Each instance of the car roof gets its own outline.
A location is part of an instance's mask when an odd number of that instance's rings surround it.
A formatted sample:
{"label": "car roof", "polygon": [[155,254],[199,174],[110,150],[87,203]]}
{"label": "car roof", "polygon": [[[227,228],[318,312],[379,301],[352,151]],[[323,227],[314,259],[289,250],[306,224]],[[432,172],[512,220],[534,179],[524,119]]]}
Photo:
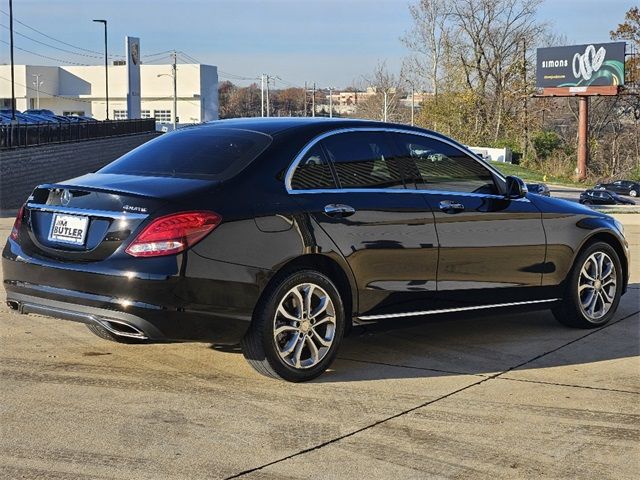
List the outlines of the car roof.
{"label": "car roof", "polygon": [[[250,130],[272,135],[276,135],[293,130],[301,131],[306,130],[317,132],[322,131],[328,131],[343,128],[361,128],[365,127],[376,128],[396,128],[411,131],[423,132],[427,130],[407,125],[363,119],[353,119],[318,117],[253,117],[249,118],[238,118],[213,121],[191,128],[236,128]],[[436,132],[428,131],[433,135],[445,138]]]}

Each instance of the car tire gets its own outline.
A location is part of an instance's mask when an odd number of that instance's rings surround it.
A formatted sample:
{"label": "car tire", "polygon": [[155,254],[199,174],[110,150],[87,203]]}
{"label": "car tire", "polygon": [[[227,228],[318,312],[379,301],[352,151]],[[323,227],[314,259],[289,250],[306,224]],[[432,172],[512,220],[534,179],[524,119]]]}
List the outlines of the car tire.
{"label": "car tire", "polygon": [[638,192],[635,190],[633,189],[629,191],[629,195],[632,197],[636,197],[638,196]]}
{"label": "car tire", "polygon": [[144,343],[146,340],[129,337],[116,335],[112,333],[103,327],[93,323],[88,323],[90,324],[86,324],[87,328],[94,334],[102,339],[119,343],[128,344],[135,344]]}
{"label": "car tire", "polygon": [[339,292],[334,283],[323,273],[305,268],[282,274],[275,278],[266,289],[256,307],[250,327],[242,341],[242,350],[246,360],[259,374],[292,382],[300,382],[310,380],[322,374],[333,362],[344,334],[345,324],[344,306]]}
{"label": "car tire", "polygon": [[588,206],[592,205],[592,202],[588,200],[586,200],[582,202],[583,205],[587,205]]}
{"label": "car tire", "polygon": [[603,242],[597,242],[590,245],[580,253],[566,281],[565,295],[560,304],[553,309],[554,316],[561,323],[568,326],[578,328],[596,328],[606,324],[615,315],[621,296],[623,284],[623,270],[618,254],[612,246]]}

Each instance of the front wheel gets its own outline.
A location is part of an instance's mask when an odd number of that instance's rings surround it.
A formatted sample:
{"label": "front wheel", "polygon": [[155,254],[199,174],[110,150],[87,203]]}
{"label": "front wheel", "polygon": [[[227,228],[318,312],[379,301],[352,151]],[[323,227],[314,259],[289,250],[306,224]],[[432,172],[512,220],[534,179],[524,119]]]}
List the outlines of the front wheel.
{"label": "front wheel", "polygon": [[608,243],[598,242],[587,247],[579,256],[571,272],[567,278],[565,297],[560,305],[553,310],[554,315],[559,322],[572,327],[585,328],[595,328],[606,324],[614,315],[618,306],[622,292],[623,274],[621,263],[618,254]]}
{"label": "front wheel", "polygon": [[637,190],[633,189],[631,191],[630,189],[629,195],[632,197],[637,197],[638,195],[638,194]]}
{"label": "front wheel", "polygon": [[317,271],[302,269],[277,278],[266,290],[256,308],[249,330],[242,341],[242,350],[246,359],[255,370],[264,375],[293,382],[299,382],[312,379],[323,373],[333,362],[344,333],[345,321],[343,302],[335,285],[328,277]]}

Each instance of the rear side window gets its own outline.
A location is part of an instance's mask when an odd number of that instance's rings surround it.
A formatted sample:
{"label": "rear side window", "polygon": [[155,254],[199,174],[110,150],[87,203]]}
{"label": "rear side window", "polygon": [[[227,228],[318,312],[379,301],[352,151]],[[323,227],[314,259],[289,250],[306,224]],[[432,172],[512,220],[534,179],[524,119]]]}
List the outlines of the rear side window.
{"label": "rear side window", "polygon": [[395,136],[400,148],[405,162],[411,161],[415,164],[419,177],[416,187],[420,189],[470,193],[498,194],[493,176],[488,168],[484,167],[481,163],[453,146],[435,139],[414,135],[403,134]]}
{"label": "rear side window", "polygon": [[336,187],[332,172],[330,167],[319,144],[316,144],[309,150],[298,164],[291,180],[291,187],[295,190],[332,189]]}
{"label": "rear side window", "polygon": [[333,163],[338,179],[341,188],[405,188],[398,162],[394,159],[388,144],[386,135],[382,132],[364,132],[343,133],[329,136],[321,142],[329,159]]}
{"label": "rear side window", "polygon": [[163,135],[138,147],[102,169],[98,173],[159,176],[192,177],[229,177],[243,169],[267,148],[271,141],[270,136],[257,132],[238,129],[224,128],[194,127]]}

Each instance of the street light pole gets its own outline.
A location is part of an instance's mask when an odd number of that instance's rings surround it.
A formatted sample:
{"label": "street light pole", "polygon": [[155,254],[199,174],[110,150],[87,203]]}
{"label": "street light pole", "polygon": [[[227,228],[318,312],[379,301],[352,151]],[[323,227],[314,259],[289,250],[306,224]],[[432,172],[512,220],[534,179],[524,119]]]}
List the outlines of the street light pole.
{"label": "street light pole", "polygon": [[173,130],[175,131],[177,128],[177,123],[178,119],[177,112],[177,52],[173,50],[172,55],[173,63],[172,67],[173,85]]}
{"label": "street light pole", "polygon": [[105,67],[105,90],[106,112],[106,120],[109,120],[109,104],[108,81],[108,50],[107,43],[108,45],[107,26],[107,20],[101,19],[94,19],[93,22],[100,23],[104,24],[104,49],[105,53],[104,57]]}
{"label": "street light pole", "polygon": [[36,108],[40,110],[40,86],[42,86],[44,82],[41,82],[40,79],[41,74],[37,73],[39,74],[32,74],[33,77],[35,77],[35,82],[34,80],[33,85],[35,85],[36,89]]}
{"label": "street light pole", "polygon": [[10,28],[10,51],[11,73],[11,91],[12,113],[12,122],[16,121],[15,113],[16,107],[15,91],[14,68],[14,57],[13,34],[13,11],[12,0],[9,0],[9,6]]}

